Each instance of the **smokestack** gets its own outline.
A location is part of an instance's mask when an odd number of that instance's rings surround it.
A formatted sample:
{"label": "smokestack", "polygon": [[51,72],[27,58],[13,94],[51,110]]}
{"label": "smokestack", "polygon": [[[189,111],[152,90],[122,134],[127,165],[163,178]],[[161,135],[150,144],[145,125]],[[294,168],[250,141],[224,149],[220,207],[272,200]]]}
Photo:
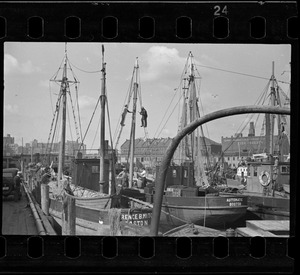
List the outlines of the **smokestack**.
{"label": "smokestack", "polygon": [[249,134],[248,135],[249,137],[254,136],[255,136],[255,133],[254,122],[250,122]]}

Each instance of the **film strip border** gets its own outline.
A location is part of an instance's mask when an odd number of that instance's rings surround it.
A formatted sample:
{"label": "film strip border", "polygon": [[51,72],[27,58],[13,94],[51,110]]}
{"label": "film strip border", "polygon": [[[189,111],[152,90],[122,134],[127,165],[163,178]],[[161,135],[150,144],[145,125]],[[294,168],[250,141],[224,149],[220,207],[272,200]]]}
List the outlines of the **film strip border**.
{"label": "film strip border", "polygon": [[[298,46],[298,19],[296,1],[279,2],[271,1],[261,1],[223,2],[203,1],[199,2],[166,3],[98,2],[70,3],[30,3],[0,3],[0,41],[47,42],[158,42],[187,43],[288,43],[292,45],[292,60],[299,57],[296,53]],[[289,273],[293,271],[295,238],[227,238],[223,237],[211,238],[193,238],[183,237],[177,238],[127,237],[94,237],[70,236],[66,237],[48,236],[0,236],[0,263],[2,272],[31,270],[32,271],[50,272],[58,269],[65,271],[99,272],[104,273],[109,271],[136,272],[152,271],[169,272],[276,272]],[[292,61],[292,68],[297,74],[296,65]],[[296,206],[294,197],[291,201],[292,208]],[[291,224],[296,216],[292,212]],[[298,87],[297,82],[293,89]],[[296,173],[293,177],[296,181]]]}
{"label": "film strip border", "polygon": [[204,42],[216,43],[223,42],[250,42],[254,43],[271,42],[284,42],[296,40],[298,35],[297,29],[298,23],[296,1],[246,1],[234,2],[230,1],[221,3],[210,1],[205,2],[157,3],[136,3],[116,1],[111,2],[57,3],[49,3],[43,1],[43,3],[0,3],[0,39],[7,41],[80,41],[91,42],[95,41],[112,42],[179,42],[184,43],[195,42],[199,43]]}
{"label": "film strip border", "polygon": [[246,271],[251,273],[256,271],[265,272],[276,272],[289,273],[293,271],[295,243],[293,239],[256,237],[250,238],[227,238],[223,237],[209,238],[198,238],[180,237],[176,238],[146,237],[105,237],[71,236],[63,237],[19,236],[11,237],[7,239],[0,236],[0,257],[1,271],[25,271],[29,268],[33,271],[54,271],[58,268],[62,271],[68,271],[72,270],[88,272],[105,272],[109,271],[136,272],[152,271],[169,272],[197,272],[201,271],[220,272],[235,272]]}

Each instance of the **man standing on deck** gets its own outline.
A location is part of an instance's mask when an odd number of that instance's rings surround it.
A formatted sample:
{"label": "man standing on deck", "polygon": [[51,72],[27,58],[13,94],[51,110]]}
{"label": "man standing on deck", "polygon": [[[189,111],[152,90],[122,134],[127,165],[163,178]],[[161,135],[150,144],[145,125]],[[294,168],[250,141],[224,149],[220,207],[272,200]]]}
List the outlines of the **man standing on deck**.
{"label": "man standing on deck", "polygon": [[140,176],[142,181],[141,186],[142,190],[145,186],[146,187],[147,182],[146,175],[146,170],[143,168],[142,172],[138,175]]}
{"label": "man standing on deck", "polygon": [[21,196],[21,181],[22,183],[21,175],[21,171],[18,171],[16,176],[15,176],[13,180],[14,182],[14,188],[15,192],[14,197],[14,201],[20,200]]}
{"label": "man standing on deck", "polygon": [[122,187],[128,187],[128,174],[125,167],[124,169],[123,167],[123,171],[122,171],[118,174],[117,178],[121,180],[121,183]]}

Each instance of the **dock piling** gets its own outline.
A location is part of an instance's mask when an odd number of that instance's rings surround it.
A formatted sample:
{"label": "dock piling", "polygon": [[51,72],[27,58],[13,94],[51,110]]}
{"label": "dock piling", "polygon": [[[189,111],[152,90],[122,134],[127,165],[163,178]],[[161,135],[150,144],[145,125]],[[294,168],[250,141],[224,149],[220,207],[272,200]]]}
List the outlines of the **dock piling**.
{"label": "dock piling", "polygon": [[62,235],[76,235],[76,212],[75,199],[69,196],[65,195],[64,199],[63,200],[62,222]]}

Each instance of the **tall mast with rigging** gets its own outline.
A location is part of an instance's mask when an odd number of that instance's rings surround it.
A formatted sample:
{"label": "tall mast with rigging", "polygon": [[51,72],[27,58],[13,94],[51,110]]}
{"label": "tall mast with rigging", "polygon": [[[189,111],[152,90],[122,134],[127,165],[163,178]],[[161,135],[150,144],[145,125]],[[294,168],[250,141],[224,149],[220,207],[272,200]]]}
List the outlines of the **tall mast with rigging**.
{"label": "tall mast with rigging", "polygon": [[105,94],[106,88],[106,64],[104,61],[104,47],[102,44],[102,80],[101,85],[100,106],[100,146],[99,153],[100,157],[99,174],[99,189],[100,193],[103,193],[103,189],[105,182],[104,176],[105,166],[105,112],[106,92]]}
{"label": "tall mast with rigging", "polygon": [[134,162],[134,156],[135,142],[135,138],[136,118],[136,106],[138,90],[138,67],[139,69],[138,63],[138,59],[136,59],[136,63],[134,68],[135,76],[136,76],[135,81],[133,87],[133,101],[132,120],[131,130],[130,141],[130,158],[129,177],[129,187],[132,187],[133,182]]}
{"label": "tall mast with rigging", "polygon": [[62,121],[61,136],[60,143],[59,158],[58,171],[58,175],[57,180],[59,181],[62,179],[63,175],[64,163],[65,153],[65,149],[66,129],[66,123],[67,93],[67,89],[69,85],[68,83],[67,74],[67,49],[65,44],[65,55],[63,69],[63,73],[61,83],[60,95],[62,104]]}

